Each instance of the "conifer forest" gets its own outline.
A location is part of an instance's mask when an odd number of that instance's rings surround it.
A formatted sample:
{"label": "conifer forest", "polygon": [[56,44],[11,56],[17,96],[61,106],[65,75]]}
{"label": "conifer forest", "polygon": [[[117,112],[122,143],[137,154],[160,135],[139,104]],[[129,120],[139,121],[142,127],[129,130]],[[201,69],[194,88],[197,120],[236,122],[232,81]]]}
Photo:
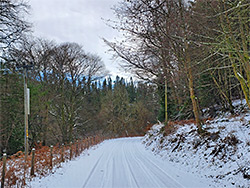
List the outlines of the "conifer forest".
{"label": "conifer forest", "polygon": [[218,111],[227,112],[233,115],[237,113],[232,103],[236,99],[244,99],[250,109],[250,0],[196,0],[192,1],[176,0],[123,0],[111,10],[118,20],[108,21],[108,25],[122,34],[124,39],[113,41],[103,38],[103,43],[108,46],[117,63],[120,63],[124,71],[131,73],[131,77],[127,78],[117,75],[110,75],[100,55],[87,52],[81,44],[70,42],[60,43],[32,35],[32,24],[26,18],[31,11],[28,2],[20,0],[0,0],[0,155],[5,152],[10,155],[20,151],[24,151],[24,76],[27,80],[27,85],[30,91],[30,112],[28,120],[29,128],[28,140],[30,148],[37,143],[48,146],[58,143],[66,143],[89,136],[98,135],[120,137],[144,135],[148,128],[159,121],[164,122],[166,126],[171,126],[171,122],[183,120],[194,120],[199,135],[204,131],[203,126],[207,117],[214,118]]}

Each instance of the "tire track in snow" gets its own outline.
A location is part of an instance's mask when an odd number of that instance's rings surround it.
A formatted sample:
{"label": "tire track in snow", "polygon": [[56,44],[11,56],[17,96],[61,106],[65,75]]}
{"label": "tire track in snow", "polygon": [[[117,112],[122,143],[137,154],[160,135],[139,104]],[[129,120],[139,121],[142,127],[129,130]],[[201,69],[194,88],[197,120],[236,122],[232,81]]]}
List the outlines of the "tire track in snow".
{"label": "tire track in snow", "polygon": [[102,158],[102,157],[104,154],[103,152],[100,156],[91,170],[88,177],[87,178],[83,186],[81,187],[86,187],[87,184],[93,174],[93,173],[95,170],[97,166]]}
{"label": "tire track in snow", "polygon": [[[130,150],[128,150],[131,157],[129,157],[135,161],[135,164],[139,164],[137,170],[140,169],[142,170],[140,174],[140,175],[144,177],[144,182],[141,182],[139,183],[143,185],[139,187],[146,187],[144,186],[151,187],[166,187],[166,184],[157,177],[156,174],[152,173],[152,170],[149,168],[147,166],[142,160],[137,157],[138,153],[132,153],[132,151]],[[138,150],[135,151],[138,152]],[[137,178],[140,179],[142,178]],[[148,186],[151,185],[153,186]]]}
{"label": "tire track in snow", "polygon": [[124,147],[126,144],[126,142],[117,140],[118,149],[114,151],[113,156],[113,164],[112,169],[113,174],[112,181],[112,186],[109,187],[121,187],[122,184],[122,187],[136,187],[136,183],[135,183],[131,173],[129,169],[127,161],[125,160],[126,152],[124,149]]}
{"label": "tire track in snow", "polygon": [[[109,154],[106,164],[104,168],[104,173],[103,180],[111,179],[113,172],[113,171],[110,172],[107,170],[111,167],[109,166],[112,166],[112,170],[113,168],[113,153],[115,149],[117,146],[113,146],[112,151],[111,149],[111,153],[110,151]],[[101,186],[102,188],[105,187],[105,183],[108,184],[104,181],[102,181],[101,184],[100,188]],[[111,163],[111,165],[109,164]]]}
{"label": "tire track in snow", "polygon": [[143,188],[154,187],[169,187],[173,188],[188,187],[207,187],[208,184],[204,183],[197,183],[196,179],[190,174],[186,174],[181,171],[179,171],[167,161],[162,161],[147,150],[145,148],[141,143],[140,138],[122,138],[118,139],[110,140],[104,142],[101,146],[96,149],[89,150],[90,156],[83,156],[77,161],[72,161],[70,166],[66,164],[67,168],[60,170],[64,173],[57,173],[43,180],[39,186],[30,186],[33,187],[46,187],[51,188],[58,187],[62,188],[75,187],[87,187],[91,188],[98,187],[98,188],[105,187],[109,188],[134,187],[132,188],[139,187]]}
{"label": "tire track in snow", "polygon": [[102,182],[102,187],[113,187],[114,181],[113,183],[114,179],[114,172],[115,168],[114,163],[115,165],[114,160],[114,153],[117,153],[114,151],[118,149],[116,148],[119,148],[119,144],[118,144],[113,141],[112,144],[116,144],[114,145],[113,145],[112,149],[109,153],[109,156],[107,161],[106,162],[105,168],[106,173],[105,177],[106,175],[106,182]]}
{"label": "tire track in snow", "polygon": [[[111,150],[109,147],[109,150],[104,150],[106,151],[102,153],[99,157],[93,168],[91,170],[88,177],[85,182],[83,186],[81,187],[89,187],[87,186],[90,181],[92,177],[93,176],[94,176],[97,169],[99,169],[101,171],[100,169],[104,169],[102,170],[104,174],[102,176],[101,180],[99,180],[101,179],[97,180],[101,182],[101,185],[97,187],[105,187],[104,183],[106,182],[103,180],[107,179],[104,177],[107,176],[107,169],[109,169],[108,164],[108,163],[113,156],[113,152],[118,146],[117,144],[115,145],[110,144],[111,147],[112,145]],[[105,162],[106,162],[104,168],[102,168],[102,167],[104,163]],[[107,160],[104,159],[106,158],[104,158],[107,154]],[[99,162],[102,161],[102,163]],[[109,151],[110,150],[112,151]]]}
{"label": "tire track in snow", "polygon": [[132,169],[131,164],[130,164],[128,159],[127,158],[126,152],[125,152],[124,148],[125,144],[123,144],[123,148],[122,148],[124,159],[124,160],[126,163],[129,171],[128,172],[128,173],[133,180],[137,188],[138,186],[139,188],[139,185],[135,177],[135,175]]}
{"label": "tire track in snow", "polygon": [[[168,178],[168,184],[170,187],[183,188],[185,187],[179,183],[171,176],[164,170],[160,167],[148,157],[148,154],[143,150],[138,147],[138,144],[135,144],[137,148],[138,153],[140,153],[136,156],[141,159],[138,160],[140,160],[145,164],[143,165],[147,164],[147,168],[150,168],[151,170],[152,171],[158,172],[161,171],[161,173],[158,173],[158,176],[162,177],[160,178],[158,177],[159,180],[164,183],[162,180],[167,180]],[[152,170],[152,169],[156,168],[158,170]],[[148,164],[150,163],[151,165]],[[143,151],[145,152],[142,152]]]}

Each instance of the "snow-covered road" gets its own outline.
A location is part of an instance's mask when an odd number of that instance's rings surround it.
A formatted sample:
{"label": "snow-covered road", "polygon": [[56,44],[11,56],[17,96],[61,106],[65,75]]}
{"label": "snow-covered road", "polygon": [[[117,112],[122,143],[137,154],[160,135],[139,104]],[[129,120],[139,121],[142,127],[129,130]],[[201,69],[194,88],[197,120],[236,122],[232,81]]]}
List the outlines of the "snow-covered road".
{"label": "snow-covered road", "polygon": [[82,154],[80,157],[73,161],[63,164],[62,168],[57,169],[55,173],[47,177],[41,179],[35,178],[30,184],[31,187],[51,187],[53,188],[58,187],[62,188],[65,187],[69,188],[76,187],[106,187],[110,188],[127,187],[167,187],[171,188],[194,187],[208,187],[209,183],[194,176],[183,172],[175,168],[171,163],[153,155],[151,151],[145,150],[145,146],[141,142],[141,138],[124,138],[109,140],[105,141]]}

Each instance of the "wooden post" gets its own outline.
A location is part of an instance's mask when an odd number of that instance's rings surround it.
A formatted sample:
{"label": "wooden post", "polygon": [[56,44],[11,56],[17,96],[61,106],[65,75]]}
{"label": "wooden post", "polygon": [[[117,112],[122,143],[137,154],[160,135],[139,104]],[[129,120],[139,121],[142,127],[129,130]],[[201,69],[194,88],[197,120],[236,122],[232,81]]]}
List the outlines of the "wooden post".
{"label": "wooden post", "polygon": [[61,155],[61,162],[64,162],[64,144],[62,144]]}
{"label": "wooden post", "polygon": [[78,140],[78,157],[81,153],[81,141]]}
{"label": "wooden post", "polygon": [[78,154],[78,141],[77,139],[76,146],[76,153],[75,155],[77,158]]}
{"label": "wooden post", "polygon": [[88,148],[92,147],[91,146],[91,137],[89,137],[88,140]]}
{"label": "wooden post", "polygon": [[50,148],[50,167],[52,170],[53,166],[53,145],[51,145]]}
{"label": "wooden post", "polygon": [[90,137],[89,140],[89,147],[93,146],[92,145],[92,137]]}
{"label": "wooden post", "polygon": [[35,148],[33,148],[32,151],[32,155],[31,166],[31,170],[30,175],[33,176],[34,174],[35,158]]}
{"label": "wooden post", "polygon": [[86,139],[83,139],[83,152],[85,150],[86,146]]}
{"label": "wooden post", "polygon": [[83,138],[80,143],[81,152],[80,153],[84,152],[83,151]]}
{"label": "wooden post", "polygon": [[72,158],[72,142],[70,142],[70,161]]}
{"label": "wooden post", "polygon": [[82,152],[82,140],[80,140],[79,145],[79,156]]}
{"label": "wooden post", "polygon": [[2,175],[1,184],[1,188],[4,188],[5,177],[6,171],[6,163],[7,155],[5,152],[3,155],[3,164]]}
{"label": "wooden post", "polygon": [[82,153],[84,150],[84,139],[82,139],[82,143],[81,148],[82,146]]}
{"label": "wooden post", "polygon": [[85,139],[83,139],[82,143],[83,141],[82,147],[83,147],[82,151],[84,151],[85,147]]}
{"label": "wooden post", "polygon": [[90,148],[89,147],[89,138],[87,136],[86,143],[86,149]]}

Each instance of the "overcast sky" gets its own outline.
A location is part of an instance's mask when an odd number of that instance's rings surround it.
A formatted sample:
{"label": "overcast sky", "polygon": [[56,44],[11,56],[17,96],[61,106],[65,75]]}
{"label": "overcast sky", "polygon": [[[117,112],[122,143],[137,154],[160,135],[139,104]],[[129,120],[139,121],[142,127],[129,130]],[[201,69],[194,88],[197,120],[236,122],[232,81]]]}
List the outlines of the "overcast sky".
{"label": "overcast sky", "polygon": [[101,57],[110,73],[114,76],[118,74],[121,76],[126,76],[120,69],[117,62],[111,61],[112,55],[106,51],[108,51],[108,47],[104,43],[101,38],[107,39],[111,41],[115,38],[119,38],[119,34],[111,28],[106,25],[102,18],[107,19],[114,19],[113,11],[110,9],[121,0],[29,0],[29,4],[31,5],[31,12],[30,19],[34,26],[33,30],[35,36],[53,40],[57,42],[75,42],[82,45],[86,52],[94,53]]}

